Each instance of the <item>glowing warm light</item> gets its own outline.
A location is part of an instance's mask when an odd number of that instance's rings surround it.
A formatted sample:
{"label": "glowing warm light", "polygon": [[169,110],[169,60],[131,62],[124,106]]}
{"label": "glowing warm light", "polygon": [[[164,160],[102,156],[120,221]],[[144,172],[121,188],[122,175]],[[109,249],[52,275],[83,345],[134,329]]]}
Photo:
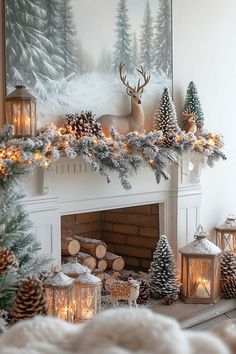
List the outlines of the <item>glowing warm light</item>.
{"label": "glowing warm light", "polygon": [[181,139],[179,135],[178,134],[175,138],[176,143],[177,142],[181,141]]}
{"label": "glowing warm light", "polygon": [[35,160],[38,160],[42,158],[42,154],[38,152],[34,153],[34,156]]}
{"label": "glowing warm light", "polygon": [[215,142],[214,138],[211,138],[207,140],[207,141],[210,146],[215,146]]}

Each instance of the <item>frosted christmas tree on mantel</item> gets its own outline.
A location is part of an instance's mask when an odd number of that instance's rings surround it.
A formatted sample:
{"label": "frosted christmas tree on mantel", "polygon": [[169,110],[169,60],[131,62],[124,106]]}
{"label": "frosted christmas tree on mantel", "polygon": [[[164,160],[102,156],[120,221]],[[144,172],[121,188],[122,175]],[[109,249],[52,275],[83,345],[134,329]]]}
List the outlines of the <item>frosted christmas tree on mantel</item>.
{"label": "frosted christmas tree on mantel", "polygon": [[180,131],[180,129],[177,122],[177,116],[175,106],[168,88],[165,88],[162,95],[161,100],[159,107],[157,107],[154,113],[154,128],[163,132],[163,141],[167,147],[173,146],[172,145],[175,138],[175,133],[179,131]]}
{"label": "frosted christmas tree on mantel", "polygon": [[203,128],[204,122],[204,116],[201,105],[197,90],[195,83],[191,81],[188,86],[186,96],[184,107],[184,112],[193,114],[194,115],[196,124],[199,131]]}
{"label": "frosted christmas tree on mantel", "polygon": [[169,304],[178,299],[178,295],[180,291],[180,283],[177,277],[177,274],[175,262],[174,255],[166,236],[162,235],[159,240],[155,251],[153,255],[153,260],[150,267],[149,271],[151,278],[150,287],[151,285],[151,293],[154,298],[164,299],[165,304]]}

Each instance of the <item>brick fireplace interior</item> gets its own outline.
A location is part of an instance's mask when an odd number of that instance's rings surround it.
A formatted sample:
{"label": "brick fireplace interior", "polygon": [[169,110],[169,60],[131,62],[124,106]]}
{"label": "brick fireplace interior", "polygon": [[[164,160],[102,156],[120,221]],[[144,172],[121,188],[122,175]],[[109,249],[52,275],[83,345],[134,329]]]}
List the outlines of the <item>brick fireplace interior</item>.
{"label": "brick fireplace interior", "polygon": [[151,204],[147,205],[137,206],[132,207],[108,210],[61,216],[62,234],[66,235],[72,231],[76,235],[103,240],[108,245],[108,250],[123,257],[125,261],[127,269],[146,270],[149,268],[153,253],[159,238],[159,204]]}

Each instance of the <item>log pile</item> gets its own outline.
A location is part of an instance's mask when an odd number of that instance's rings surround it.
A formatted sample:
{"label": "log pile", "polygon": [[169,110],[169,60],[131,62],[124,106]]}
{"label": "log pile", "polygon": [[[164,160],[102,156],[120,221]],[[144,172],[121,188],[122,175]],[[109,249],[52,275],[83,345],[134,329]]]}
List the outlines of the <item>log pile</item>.
{"label": "log pile", "polygon": [[72,256],[76,257],[79,263],[86,266],[91,269],[93,274],[99,277],[105,284],[109,284],[120,277],[120,272],[124,268],[125,264],[124,259],[120,256],[113,253],[107,251],[107,247],[106,243],[101,240],[84,237],[76,235],[63,233],[61,245],[62,253],[62,260],[66,262],[70,261]]}

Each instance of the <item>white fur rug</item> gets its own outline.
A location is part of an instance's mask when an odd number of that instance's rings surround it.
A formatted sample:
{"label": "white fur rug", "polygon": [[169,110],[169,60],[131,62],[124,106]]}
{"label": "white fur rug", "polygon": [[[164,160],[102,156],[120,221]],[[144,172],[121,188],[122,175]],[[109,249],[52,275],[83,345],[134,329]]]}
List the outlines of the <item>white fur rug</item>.
{"label": "white fur rug", "polygon": [[73,325],[55,318],[45,317],[37,317],[31,320],[20,322],[9,329],[0,339],[0,354],[73,354],[142,354],[230,354],[230,351],[223,342],[212,334],[186,331],[181,330],[178,324],[175,320],[154,313],[146,309],[131,310],[127,309],[106,310],[100,314],[88,323],[79,325]]}

